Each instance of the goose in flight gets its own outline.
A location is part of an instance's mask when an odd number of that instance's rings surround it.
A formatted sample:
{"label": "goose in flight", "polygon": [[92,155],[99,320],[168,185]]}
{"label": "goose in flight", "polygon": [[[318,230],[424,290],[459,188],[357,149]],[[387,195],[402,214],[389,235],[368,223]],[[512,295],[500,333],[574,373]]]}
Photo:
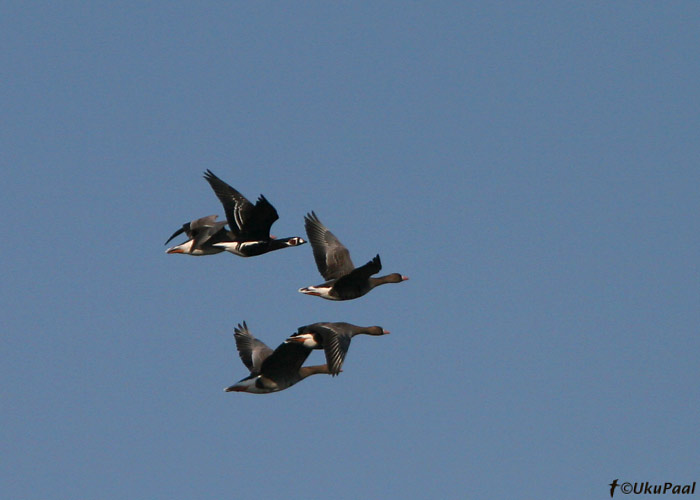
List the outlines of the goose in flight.
{"label": "goose in flight", "polygon": [[322,322],[300,327],[297,332],[288,338],[285,343],[302,346],[309,349],[324,349],[329,373],[334,376],[340,372],[346,355],[353,337],[360,334],[379,336],[391,333],[379,326],[364,327],[342,322]]}
{"label": "goose in flight", "polygon": [[224,208],[229,227],[229,236],[228,241],[213,242],[213,246],[243,257],[257,256],[272,251],[304,244],[305,240],[298,236],[278,239],[270,236],[270,229],[272,225],[279,217],[276,210],[262,194],[254,205],[235,189],[219,178],[208,169],[204,175]]}
{"label": "goose in flight", "polygon": [[313,211],[304,217],[306,232],[312,247],[314,257],[318,270],[326,281],[319,285],[300,288],[299,292],[309,295],[318,296],[325,299],[338,301],[355,299],[364,295],[377,286],[387,283],[399,283],[408,279],[408,277],[395,273],[379,277],[371,277],[382,269],[380,258],[378,254],[370,261],[357,269],[352,262],[348,250],[337,238],[320,220]]}
{"label": "goose in flight", "polygon": [[281,391],[288,388],[309,376],[316,374],[329,374],[328,365],[302,366],[312,349],[300,343],[290,343],[284,342],[273,351],[264,343],[253,336],[244,321],[235,328],[234,335],[238,352],[242,361],[250,371],[250,375],[225,389],[226,392],[245,392],[259,394]]}
{"label": "goose in flight", "polygon": [[184,232],[189,239],[185,242],[167,249],[165,253],[172,254],[184,254],[196,256],[211,255],[223,252],[223,248],[214,246],[214,244],[229,240],[228,232],[225,228],[226,222],[216,222],[217,215],[210,215],[184,224],[181,228],[174,232],[165,243],[166,245],[173,239]]}

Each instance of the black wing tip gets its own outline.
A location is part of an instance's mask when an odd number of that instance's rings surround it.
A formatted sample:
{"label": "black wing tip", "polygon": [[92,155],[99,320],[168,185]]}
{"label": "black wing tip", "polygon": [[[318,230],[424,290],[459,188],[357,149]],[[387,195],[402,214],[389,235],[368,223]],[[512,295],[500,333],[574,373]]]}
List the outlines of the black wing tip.
{"label": "black wing tip", "polygon": [[256,202],[256,207],[264,207],[269,210],[270,210],[273,216],[276,221],[279,217],[279,216],[275,208],[263,194],[260,194]]}
{"label": "black wing tip", "polygon": [[304,216],[304,220],[306,221],[313,222],[319,222],[320,224],[320,220],[313,210]]}
{"label": "black wing tip", "polygon": [[315,232],[320,235],[329,230],[321,221],[313,211],[304,217],[305,226],[308,236],[311,231]]}
{"label": "black wing tip", "polygon": [[240,322],[234,329],[234,335],[245,335],[247,331],[248,335],[250,333],[247,326],[246,321],[243,321],[242,324]]}
{"label": "black wing tip", "polygon": [[206,181],[207,181],[213,188],[215,183],[224,183],[225,185],[224,181],[217,176],[209,169],[207,169],[204,174],[203,176]]}
{"label": "black wing tip", "polygon": [[335,360],[331,363],[335,366],[331,367],[329,363],[329,371],[331,375],[335,377],[336,376],[341,372],[342,372],[342,365],[344,360]]}

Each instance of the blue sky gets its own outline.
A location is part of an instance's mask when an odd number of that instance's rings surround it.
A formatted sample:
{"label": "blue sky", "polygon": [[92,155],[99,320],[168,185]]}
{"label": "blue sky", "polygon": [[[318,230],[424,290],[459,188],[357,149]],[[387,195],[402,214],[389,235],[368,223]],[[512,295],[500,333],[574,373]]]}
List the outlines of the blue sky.
{"label": "blue sky", "polygon": [[[650,3],[188,2],[65,3],[27,2],[2,6],[0,42],[3,47],[2,209],[5,240],[2,251],[2,489],[9,499],[215,498],[608,498],[611,480],[689,483],[698,480],[700,277],[699,196],[700,8],[696,2]],[[224,211],[201,175],[208,168],[252,199],[263,193],[281,214],[272,231],[278,237],[303,235],[303,215],[313,209],[350,250],[357,265],[380,253],[385,271],[409,275],[409,282],[381,287],[358,301],[335,303],[298,294],[297,287],[321,283],[309,245],[246,260],[227,254],[198,258],[165,254],[164,240],[186,220]],[[222,392],[247,373],[235,352],[232,327],[245,319],[254,334],[274,347],[299,326],[318,321],[345,321],[388,328],[391,336],[355,338],[340,377],[315,376],[284,392],[263,396]]]}

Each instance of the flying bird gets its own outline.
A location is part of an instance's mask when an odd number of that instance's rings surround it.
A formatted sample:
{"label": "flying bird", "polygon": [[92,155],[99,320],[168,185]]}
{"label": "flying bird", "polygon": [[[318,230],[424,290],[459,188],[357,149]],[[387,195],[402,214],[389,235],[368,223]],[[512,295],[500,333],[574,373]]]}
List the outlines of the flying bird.
{"label": "flying bird", "polygon": [[353,337],[360,334],[379,336],[391,333],[380,326],[363,327],[343,322],[322,322],[300,327],[297,332],[288,338],[285,343],[293,345],[299,345],[311,349],[324,349],[328,368],[331,375],[335,376],[340,373],[346,355]]}
{"label": "flying bird", "polygon": [[220,243],[229,240],[228,232],[225,228],[226,222],[216,222],[217,215],[210,215],[184,224],[181,228],[174,232],[165,243],[166,245],[173,239],[184,232],[189,239],[185,242],[167,249],[165,253],[172,254],[184,254],[196,256],[209,255],[216,254],[224,251],[223,248],[214,246],[214,243]]}
{"label": "flying bird", "polygon": [[352,262],[348,250],[312,211],[304,217],[306,232],[312,247],[314,258],[319,272],[327,281],[319,285],[300,288],[298,292],[331,300],[349,300],[361,297],[377,286],[387,283],[398,283],[409,279],[408,277],[395,273],[379,277],[371,277],[382,269],[380,257],[376,255],[373,259],[364,265],[356,268]]}
{"label": "flying bird", "polygon": [[247,257],[255,256],[283,248],[297,246],[307,242],[299,236],[277,239],[270,236],[270,230],[272,225],[279,217],[276,210],[262,194],[254,205],[235,189],[219,178],[208,169],[204,175],[220,201],[223,205],[228,223],[230,236],[228,240],[213,243],[214,247],[221,248],[238,256]]}
{"label": "flying bird", "polygon": [[238,352],[242,361],[250,371],[250,375],[223,390],[227,392],[244,392],[262,394],[281,391],[288,388],[309,376],[316,374],[329,374],[328,365],[302,366],[312,349],[299,343],[290,343],[284,342],[273,351],[264,343],[253,336],[248,329],[245,321],[234,329],[234,336]]}

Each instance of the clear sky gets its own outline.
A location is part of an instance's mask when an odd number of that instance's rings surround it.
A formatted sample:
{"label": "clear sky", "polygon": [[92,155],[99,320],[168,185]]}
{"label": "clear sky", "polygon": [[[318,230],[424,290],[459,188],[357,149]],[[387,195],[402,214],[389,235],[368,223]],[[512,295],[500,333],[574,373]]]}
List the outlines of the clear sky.
{"label": "clear sky", "polygon": [[[0,10],[2,93],[2,295],[1,484],[4,499],[57,499],[390,498],[608,498],[610,481],[700,482],[700,358],[700,142],[700,4],[696,2],[152,2],[5,2]],[[281,214],[272,231],[277,237],[303,235],[303,215],[313,209],[350,250],[357,265],[380,253],[385,272],[401,272],[412,279],[399,285],[386,285],[355,301],[335,303],[296,293],[299,287],[321,283],[309,245],[245,260],[228,254],[199,258],[165,254],[164,240],[184,222],[224,211],[201,174],[208,168],[253,200],[263,192]],[[274,348],[299,326],[322,320],[384,326],[392,335],[354,339],[340,377],[316,376],[275,395],[224,393],[222,389],[248,374],[234,350],[233,327],[245,319],[254,334]]]}

